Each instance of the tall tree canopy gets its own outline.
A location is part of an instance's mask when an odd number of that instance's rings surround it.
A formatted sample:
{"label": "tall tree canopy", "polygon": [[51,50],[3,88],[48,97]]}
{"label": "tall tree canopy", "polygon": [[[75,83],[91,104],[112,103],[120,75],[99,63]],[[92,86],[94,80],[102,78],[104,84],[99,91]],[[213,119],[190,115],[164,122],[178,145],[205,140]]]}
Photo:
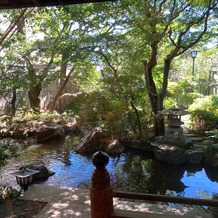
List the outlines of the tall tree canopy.
{"label": "tall tree canopy", "polygon": [[[144,75],[152,110],[155,117],[155,135],[163,135],[164,128],[163,119],[157,118],[158,111],[163,110],[164,106],[164,98],[165,98],[168,85],[168,81],[171,64],[174,58],[179,56],[187,51],[201,41],[206,39],[212,35],[213,29],[217,25],[217,20],[213,19],[217,8],[217,1],[213,0],[197,1],[169,0],[153,0],[149,1],[145,0],[133,1],[123,1],[125,21],[128,27],[127,34],[132,35],[132,39],[140,38],[140,46],[144,46],[144,54],[140,57],[144,66]],[[161,78],[161,83],[155,81],[155,78]]]}
{"label": "tall tree canopy", "polygon": [[[1,91],[13,84],[13,95],[10,102],[15,102],[17,89],[28,90],[30,105],[35,111],[39,110],[40,95],[41,89],[56,80],[60,80],[55,93],[53,93],[49,107],[50,111],[54,110],[61,95],[67,91],[66,84],[70,81],[75,87],[76,91],[85,90],[90,92],[94,91],[100,102],[106,102],[114,106],[114,120],[122,120],[121,124],[126,123],[127,119],[132,120],[129,115],[134,114],[134,119],[131,124],[133,130],[138,129],[141,138],[144,119],[143,115],[151,108],[154,121],[155,135],[162,135],[164,130],[163,119],[159,119],[158,112],[164,108],[164,101],[167,92],[169,76],[171,72],[173,60],[187,52],[192,48],[213,38],[213,34],[217,34],[217,8],[217,1],[213,0],[192,1],[186,0],[140,0],[136,1],[130,0],[123,0],[112,3],[95,3],[62,7],[52,7],[14,11],[6,15],[2,12],[2,16],[7,18],[7,22],[11,22],[8,30],[16,28],[12,35],[2,31],[0,45],[2,49],[1,74],[7,82],[1,83]],[[102,103],[104,110],[107,110],[106,103]],[[119,115],[117,107],[122,108]]]}

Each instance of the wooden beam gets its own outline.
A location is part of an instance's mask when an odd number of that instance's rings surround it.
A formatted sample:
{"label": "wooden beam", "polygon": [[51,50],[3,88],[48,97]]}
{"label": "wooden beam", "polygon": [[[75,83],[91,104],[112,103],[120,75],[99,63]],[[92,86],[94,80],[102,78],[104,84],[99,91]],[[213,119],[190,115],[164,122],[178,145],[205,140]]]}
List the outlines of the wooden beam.
{"label": "wooden beam", "polygon": [[218,207],[218,200],[212,199],[204,199],[194,198],[178,197],[165,195],[149,194],[140,193],[128,192],[122,192],[114,191],[113,193],[113,197],[130,199],[134,199],[141,200],[159,202],[168,202],[181,204],[185,204],[209,206],[213,206]]}
{"label": "wooden beam", "polygon": [[58,1],[61,5],[65,5],[65,4],[64,0],[58,0]]}
{"label": "wooden beam", "polygon": [[37,7],[56,6],[60,6],[78,4],[90,3],[105,2],[113,2],[118,0],[0,0],[0,10],[3,9],[15,9],[20,8]]}
{"label": "wooden beam", "polygon": [[9,5],[11,5],[13,7],[18,7],[18,2],[13,0],[8,0]]}
{"label": "wooden beam", "polygon": [[40,7],[40,4],[38,0],[32,0],[35,6]]}

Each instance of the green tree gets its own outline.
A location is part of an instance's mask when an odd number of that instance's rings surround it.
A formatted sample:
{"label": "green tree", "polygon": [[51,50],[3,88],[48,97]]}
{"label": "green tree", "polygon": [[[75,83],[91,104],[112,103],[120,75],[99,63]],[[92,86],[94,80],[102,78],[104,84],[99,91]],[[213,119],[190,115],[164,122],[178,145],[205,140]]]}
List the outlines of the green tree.
{"label": "green tree", "polygon": [[1,77],[0,90],[1,96],[6,100],[8,107],[6,110],[10,115],[14,116],[17,108],[20,102],[21,98],[19,98],[18,93],[22,91],[22,87],[24,87],[26,83],[24,79],[23,70],[23,64],[19,63],[19,57],[14,54],[15,49],[18,44],[16,40],[20,38],[21,34],[21,30],[24,22],[32,11],[32,9],[20,9],[22,10],[1,11],[0,15],[1,17],[1,24],[0,33],[1,31],[0,44],[1,57],[0,66],[0,79]]}
{"label": "green tree", "polygon": [[155,130],[155,135],[163,135],[164,127],[163,119],[157,118],[158,111],[163,110],[164,106],[164,101],[166,94],[168,85],[168,81],[171,64],[175,57],[180,56],[201,41],[211,36],[210,32],[212,29],[215,22],[212,17],[217,7],[218,2],[213,0],[201,1],[182,1],[174,0],[166,1],[162,0],[154,1],[141,0],[136,2],[128,1],[124,3],[126,17],[126,21],[128,24],[128,34],[134,35],[136,39],[138,36],[143,42],[145,54],[141,59],[143,59],[145,81],[153,114],[155,118],[154,126]]}

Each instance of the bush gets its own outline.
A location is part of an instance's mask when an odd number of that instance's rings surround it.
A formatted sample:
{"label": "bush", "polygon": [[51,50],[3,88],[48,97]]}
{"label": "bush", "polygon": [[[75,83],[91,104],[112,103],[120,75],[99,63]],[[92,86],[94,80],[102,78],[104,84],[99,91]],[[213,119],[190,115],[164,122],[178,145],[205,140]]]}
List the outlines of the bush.
{"label": "bush", "polygon": [[194,103],[189,107],[190,112],[191,111],[200,110],[209,111],[213,113],[218,116],[218,96],[203,96],[205,97],[195,99]]}
{"label": "bush", "polygon": [[218,116],[213,113],[209,111],[203,110],[196,110],[192,112],[191,117],[191,124],[190,124],[192,129],[195,130],[200,133],[203,133],[207,131],[213,131],[217,129],[218,123]]}
{"label": "bush", "polygon": [[9,145],[7,144],[0,144],[0,166],[3,166],[9,157],[9,154],[8,156],[7,152]]}
{"label": "bush", "polygon": [[213,140],[218,142],[218,127],[217,129],[209,131],[208,131],[205,133],[209,136],[207,137],[213,139]]}
{"label": "bush", "polygon": [[0,204],[4,203],[6,199],[15,199],[19,197],[20,196],[20,192],[13,188],[14,187],[0,186]]}
{"label": "bush", "polygon": [[218,97],[217,95],[215,96],[206,96],[199,98],[195,99],[194,103],[189,107],[189,110],[192,111],[191,118],[191,124],[190,124],[192,129],[195,130],[200,133],[204,133],[207,131],[213,131],[213,132],[217,130],[218,122]]}
{"label": "bush", "polygon": [[9,159],[18,155],[17,148],[16,144],[15,144],[12,142],[1,142],[0,145],[0,167],[4,165],[7,161]]}

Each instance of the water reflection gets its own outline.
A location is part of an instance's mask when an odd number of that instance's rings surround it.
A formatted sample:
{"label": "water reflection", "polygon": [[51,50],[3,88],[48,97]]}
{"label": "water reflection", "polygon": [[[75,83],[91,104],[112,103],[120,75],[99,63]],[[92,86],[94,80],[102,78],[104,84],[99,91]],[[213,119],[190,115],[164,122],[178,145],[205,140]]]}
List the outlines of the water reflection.
{"label": "water reflection", "polygon": [[[147,193],[169,194],[173,195],[189,197],[203,197],[210,198],[213,194],[218,193],[218,168],[211,167],[203,164],[201,165],[172,165],[163,163],[153,159],[153,155],[152,154],[137,152],[133,150],[125,150],[127,151],[118,158],[110,158],[107,168],[111,176],[111,181],[112,185],[115,190]],[[91,183],[91,178],[94,168],[91,161],[91,157],[82,156],[74,152],[70,145],[33,145],[27,148],[23,154],[8,165],[1,169],[1,174],[5,176],[0,178],[1,182],[7,181],[6,175],[10,174],[10,169],[15,169],[19,165],[28,164],[32,162],[42,163],[56,174],[48,179],[44,184],[54,186],[62,186],[80,188],[89,188]]]}
{"label": "water reflection", "polygon": [[132,191],[145,193],[164,194],[168,194],[187,197],[194,197],[211,198],[213,194],[218,193],[218,168],[212,167],[204,164],[192,165],[188,164],[182,165],[172,165],[158,161],[150,157],[144,155],[146,154],[137,153],[132,151],[126,153],[123,163],[124,164],[120,163],[112,177],[115,185],[115,188],[119,190]]}

